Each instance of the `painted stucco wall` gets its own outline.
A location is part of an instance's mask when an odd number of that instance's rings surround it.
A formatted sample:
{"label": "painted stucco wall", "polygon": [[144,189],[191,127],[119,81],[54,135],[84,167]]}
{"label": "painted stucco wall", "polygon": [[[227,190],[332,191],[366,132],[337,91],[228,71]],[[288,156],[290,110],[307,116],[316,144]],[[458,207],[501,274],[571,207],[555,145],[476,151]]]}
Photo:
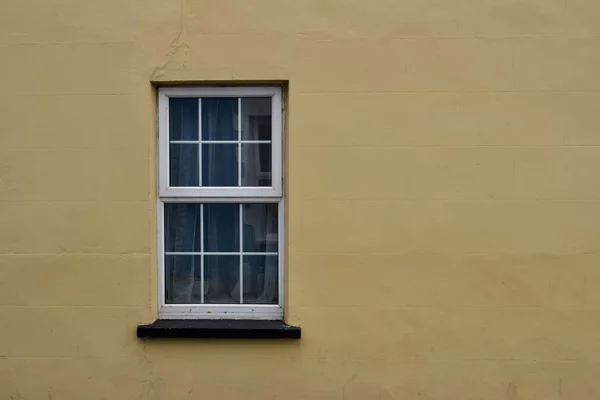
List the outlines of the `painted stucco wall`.
{"label": "painted stucco wall", "polygon": [[[597,0],[102,0],[3,0],[0,13],[0,400],[148,399],[487,399],[600,399],[600,4]],[[152,322],[156,315],[156,191],[155,187],[156,91],[151,82],[288,80],[286,145],[287,235],[287,320],[304,328],[301,341],[139,341],[135,335],[136,324]]]}

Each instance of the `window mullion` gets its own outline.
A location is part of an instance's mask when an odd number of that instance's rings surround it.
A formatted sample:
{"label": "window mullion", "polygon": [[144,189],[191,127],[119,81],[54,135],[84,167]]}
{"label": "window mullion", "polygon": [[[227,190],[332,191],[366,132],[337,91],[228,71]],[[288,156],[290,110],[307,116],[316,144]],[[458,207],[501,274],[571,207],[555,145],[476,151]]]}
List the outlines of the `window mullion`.
{"label": "window mullion", "polygon": [[198,162],[199,160],[198,171],[199,175],[198,179],[200,188],[203,184],[202,179],[202,167],[203,163],[202,156],[202,104],[202,98],[198,98],[198,140],[199,138],[198,145]]}
{"label": "window mullion", "polygon": [[238,99],[238,115],[237,122],[238,144],[237,142],[238,148],[238,186],[242,186],[242,146],[241,142],[242,128],[242,117],[241,96]]}
{"label": "window mullion", "polygon": [[200,260],[201,272],[200,270],[201,276],[200,280],[201,286],[201,304],[204,304],[205,300],[205,296],[204,289],[205,285],[204,282],[205,278],[204,269],[204,204],[201,203],[200,206]]}
{"label": "window mullion", "polygon": [[[204,286],[205,288],[204,281],[204,249],[204,206],[201,202],[200,207],[200,275],[201,273],[200,282],[201,286],[200,290],[201,294],[201,304],[204,304],[205,299]],[[200,188],[202,185],[202,167],[203,163],[202,156],[203,151],[202,138],[202,98],[198,98],[198,137],[199,141],[198,146],[198,158],[199,162],[198,171],[199,175],[198,179]]]}
{"label": "window mullion", "polygon": [[[239,286],[240,296],[239,303],[243,304],[243,252],[243,204],[239,204],[239,244],[240,248],[239,263]],[[238,146],[238,186],[242,187],[242,145],[241,141],[242,131],[242,115],[241,96],[238,99],[238,116],[237,120]]]}
{"label": "window mullion", "polygon": [[240,304],[243,304],[243,292],[244,288],[243,283],[243,253],[244,249],[243,244],[243,204],[239,204],[239,240],[240,244],[239,265],[239,280],[240,300]]}

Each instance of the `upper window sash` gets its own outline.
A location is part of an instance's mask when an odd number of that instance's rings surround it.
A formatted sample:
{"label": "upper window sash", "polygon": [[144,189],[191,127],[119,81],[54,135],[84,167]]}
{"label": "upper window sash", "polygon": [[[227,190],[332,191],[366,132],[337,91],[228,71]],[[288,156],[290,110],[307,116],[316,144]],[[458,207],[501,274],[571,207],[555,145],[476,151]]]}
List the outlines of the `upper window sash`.
{"label": "upper window sash", "polygon": [[[225,197],[236,198],[252,197],[256,198],[283,197],[282,185],[282,142],[283,138],[282,131],[282,89],[278,87],[164,87],[159,89],[158,96],[158,147],[159,169],[158,173],[159,197],[176,198],[221,198]],[[200,186],[182,187],[169,185],[170,163],[169,157],[170,141],[170,122],[169,103],[171,98],[238,98],[271,97],[271,186]]]}

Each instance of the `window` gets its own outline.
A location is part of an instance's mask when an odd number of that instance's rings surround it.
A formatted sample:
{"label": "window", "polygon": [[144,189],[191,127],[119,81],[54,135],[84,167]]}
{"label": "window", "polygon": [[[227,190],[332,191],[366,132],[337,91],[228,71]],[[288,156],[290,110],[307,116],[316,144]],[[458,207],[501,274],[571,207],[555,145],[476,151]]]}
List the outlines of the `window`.
{"label": "window", "polygon": [[159,89],[159,286],[159,317],[165,319],[186,318],[283,319],[283,200],[282,177],[282,91],[276,87],[173,87]]}

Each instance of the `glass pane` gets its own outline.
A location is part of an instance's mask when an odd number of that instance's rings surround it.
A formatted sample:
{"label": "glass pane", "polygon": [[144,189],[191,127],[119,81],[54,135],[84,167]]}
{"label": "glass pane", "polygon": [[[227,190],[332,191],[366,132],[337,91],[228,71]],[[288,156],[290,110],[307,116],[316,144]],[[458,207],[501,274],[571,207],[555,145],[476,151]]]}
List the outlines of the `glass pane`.
{"label": "glass pane", "polygon": [[278,252],[278,205],[275,203],[266,203],[264,204],[243,204],[243,228],[244,232],[243,239],[243,252]]}
{"label": "glass pane", "polygon": [[170,144],[170,186],[177,187],[175,186],[181,187],[198,186],[199,182],[199,153],[197,144]]}
{"label": "glass pane", "polygon": [[243,304],[278,304],[278,256],[243,256]]}
{"label": "glass pane", "polygon": [[170,140],[198,140],[199,135],[198,110],[198,98],[169,98],[169,130]]}
{"label": "glass pane", "polygon": [[240,303],[239,284],[239,266],[240,260],[239,256],[204,256],[205,301],[205,304],[213,304]]}
{"label": "glass pane", "polygon": [[202,98],[202,140],[238,140],[237,126],[238,124],[238,98]]}
{"label": "glass pane", "polygon": [[238,186],[238,165],[237,161],[238,155],[238,145],[234,144],[203,144],[202,153],[202,180],[203,186]]}
{"label": "glass pane", "polygon": [[241,118],[242,128],[242,140],[271,140],[271,98],[242,98],[241,102],[242,114]]}
{"label": "glass pane", "polygon": [[219,203],[212,204],[204,204],[204,252],[239,252],[239,227],[240,223],[239,216],[239,204]]}
{"label": "glass pane", "polygon": [[165,302],[168,304],[194,304],[201,303],[201,256],[192,256],[188,255],[184,256],[177,256],[167,255],[165,258]]}
{"label": "glass pane", "polygon": [[166,203],[164,206],[165,220],[165,252],[200,252],[200,240],[201,234],[200,230],[201,204],[172,203]]}
{"label": "glass pane", "polygon": [[272,186],[271,173],[271,144],[242,144],[242,186]]}

